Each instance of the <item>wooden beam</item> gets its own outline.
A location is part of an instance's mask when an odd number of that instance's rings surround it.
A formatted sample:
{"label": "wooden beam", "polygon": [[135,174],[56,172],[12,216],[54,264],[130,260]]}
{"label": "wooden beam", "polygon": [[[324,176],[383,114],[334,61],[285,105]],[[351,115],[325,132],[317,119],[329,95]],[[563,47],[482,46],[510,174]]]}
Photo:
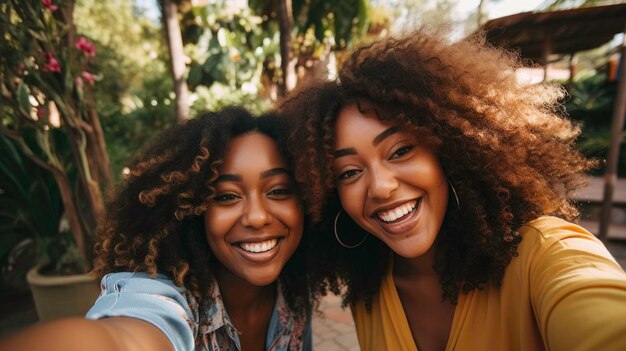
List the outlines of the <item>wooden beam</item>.
{"label": "wooden beam", "polygon": [[[605,184],[604,191],[604,197],[600,217],[600,228],[598,236],[601,240],[606,240],[607,235],[610,224],[610,216],[612,207],[614,190],[617,179],[617,171],[619,159],[620,144],[622,143],[626,108],[626,35],[625,35],[621,48],[619,84],[617,93],[612,121],[610,146],[607,158],[607,164],[604,177]],[[626,28],[625,26],[624,33],[626,34]]]}
{"label": "wooden beam", "polygon": [[548,70],[550,65],[549,57],[552,51],[552,34],[548,31],[544,31],[543,34],[544,42],[543,40],[542,57],[542,63],[544,66],[544,74],[543,81],[545,82],[547,79],[548,74]]}
{"label": "wooden beam", "polygon": [[577,66],[577,58],[576,53],[572,52],[569,56],[569,74],[568,83],[569,83],[573,82],[575,74],[576,74]]}

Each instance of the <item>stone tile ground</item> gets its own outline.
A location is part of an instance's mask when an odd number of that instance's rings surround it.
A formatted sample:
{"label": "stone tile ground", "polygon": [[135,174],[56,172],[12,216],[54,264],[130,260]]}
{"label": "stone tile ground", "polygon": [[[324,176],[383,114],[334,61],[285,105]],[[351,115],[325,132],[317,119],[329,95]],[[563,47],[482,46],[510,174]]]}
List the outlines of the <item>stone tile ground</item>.
{"label": "stone tile ground", "polygon": [[314,350],[327,351],[358,351],[360,350],[356,336],[353,319],[349,309],[341,309],[341,300],[338,296],[330,295],[324,298],[321,302],[320,310],[324,314],[314,316],[313,325],[313,334]]}

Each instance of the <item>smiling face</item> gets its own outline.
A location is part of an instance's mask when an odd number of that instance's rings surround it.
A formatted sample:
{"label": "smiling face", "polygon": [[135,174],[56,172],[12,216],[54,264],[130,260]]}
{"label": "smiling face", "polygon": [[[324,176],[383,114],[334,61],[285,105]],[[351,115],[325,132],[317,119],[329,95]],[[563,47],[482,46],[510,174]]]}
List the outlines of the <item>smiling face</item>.
{"label": "smiling face", "polygon": [[339,196],[345,212],[364,229],[384,242],[394,253],[405,258],[414,258],[422,256],[431,248],[438,234],[444,218],[448,200],[448,185],[442,168],[434,153],[419,141],[416,136],[395,126],[383,123],[376,115],[367,102],[360,102],[362,109],[366,106],[368,112],[361,113],[356,103],[347,104],[340,112],[336,124],[335,157],[333,165]]}
{"label": "smiling face", "polygon": [[301,239],[303,231],[303,214],[285,163],[279,152],[275,143],[271,138],[258,132],[251,132],[232,139],[222,163],[218,169],[219,176],[214,185],[215,194],[205,215],[205,231],[210,248],[222,265],[221,274],[230,274],[251,284],[264,287],[277,279],[283,267],[296,249]]}

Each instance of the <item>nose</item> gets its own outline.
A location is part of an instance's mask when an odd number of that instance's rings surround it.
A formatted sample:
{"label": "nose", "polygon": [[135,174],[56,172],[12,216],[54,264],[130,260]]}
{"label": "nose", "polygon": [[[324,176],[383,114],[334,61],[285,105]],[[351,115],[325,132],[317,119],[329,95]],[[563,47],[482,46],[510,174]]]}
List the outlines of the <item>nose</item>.
{"label": "nose", "polygon": [[247,204],[242,215],[242,223],[244,226],[258,229],[262,228],[271,223],[271,216],[261,198],[257,195],[253,195],[248,198]]}
{"label": "nose", "polygon": [[370,182],[368,192],[369,197],[377,199],[388,199],[398,187],[398,182],[396,178],[394,173],[388,169],[383,165],[379,165],[370,168]]}

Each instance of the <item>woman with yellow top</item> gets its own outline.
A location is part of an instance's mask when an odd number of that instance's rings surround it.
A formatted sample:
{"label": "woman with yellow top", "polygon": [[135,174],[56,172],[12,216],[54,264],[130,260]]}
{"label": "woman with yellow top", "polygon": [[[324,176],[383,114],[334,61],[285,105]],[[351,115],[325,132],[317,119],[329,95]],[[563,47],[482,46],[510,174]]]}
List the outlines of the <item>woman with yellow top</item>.
{"label": "woman with yellow top", "polygon": [[586,230],[569,222],[579,214],[568,196],[582,184],[582,172],[595,165],[575,151],[574,140],[580,130],[561,115],[557,103],[563,90],[549,85],[518,85],[514,72],[519,63],[514,56],[487,46],[480,36],[451,43],[441,34],[422,30],[400,38],[386,38],[355,51],[341,67],[338,81],[316,83],[294,94],[280,106],[293,127],[289,150],[296,155],[296,177],[318,227],[314,272],[311,277],[313,289],[343,293],[344,303],[352,308],[361,350],[626,350],[626,275],[601,242]]}

